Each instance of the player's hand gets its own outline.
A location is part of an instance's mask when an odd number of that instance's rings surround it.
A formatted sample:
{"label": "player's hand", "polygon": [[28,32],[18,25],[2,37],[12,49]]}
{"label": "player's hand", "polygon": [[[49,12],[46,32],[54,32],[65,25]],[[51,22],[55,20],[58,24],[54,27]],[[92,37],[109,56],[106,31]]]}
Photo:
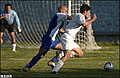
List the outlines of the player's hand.
{"label": "player's hand", "polygon": [[8,18],[8,13],[5,13],[4,18]]}
{"label": "player's hand", "polygon": [[17,32],[19,35],[22,31],[20,27],[19,28],[18,26]]}
{"label": "player's hand", "polygon": [[92,18],[94,20],[98,19],[97,18],[96,13],[95,13]]}

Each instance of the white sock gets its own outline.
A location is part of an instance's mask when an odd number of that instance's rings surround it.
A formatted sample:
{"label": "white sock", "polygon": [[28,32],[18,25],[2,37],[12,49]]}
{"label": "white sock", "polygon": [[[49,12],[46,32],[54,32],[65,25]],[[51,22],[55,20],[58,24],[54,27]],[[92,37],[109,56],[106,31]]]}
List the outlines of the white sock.
{"label": "white sock", "polygon": [[74,57],[75,53],[74,51],[71,51],[71,53],[70,57]]}
{"label": "white sock", "polygon": [[52,70],[53,73],[54,71],[58,72],[61,67],[62,67],[64,63],[60,60],[59,60],[57,64]]}
{"label": "white sock", "polygon": [[16,51],[16,44],[12,44],[13,48],[12,52],[13,51]]}

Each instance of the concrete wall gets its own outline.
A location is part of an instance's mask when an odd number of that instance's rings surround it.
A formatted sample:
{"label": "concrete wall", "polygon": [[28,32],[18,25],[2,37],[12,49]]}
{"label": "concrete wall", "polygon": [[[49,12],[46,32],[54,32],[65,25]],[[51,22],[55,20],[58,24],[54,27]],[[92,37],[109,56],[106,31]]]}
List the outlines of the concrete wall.
{"label": "concrete wall", "polygon": [[113,0],[107,1],[101,1],[93,0],[95,1],[90,1],[91,9],[92,7],[91,12],[92,16],[94,12],[95,13],[97,14],[97,20],[92,24],[94,32],[94,34],[97,42],[98,41],[118,41],[119,39],[119,19],[120,21],[119,16],[119,1],[113,1],[115,0],[111,1]]}

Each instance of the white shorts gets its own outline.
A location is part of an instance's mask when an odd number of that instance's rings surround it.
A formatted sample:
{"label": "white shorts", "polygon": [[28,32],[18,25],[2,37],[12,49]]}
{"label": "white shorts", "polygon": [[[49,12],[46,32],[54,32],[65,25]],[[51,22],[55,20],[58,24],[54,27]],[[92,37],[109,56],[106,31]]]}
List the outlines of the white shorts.
{"label": "white shorts", "polygon": [[66,33],[64,33],[61,37],[60,41],[61,41],[62,46],[62,50],[72,50],[74,48],[80,48],[78,44],[74,42],[74,38],[68,34]]}

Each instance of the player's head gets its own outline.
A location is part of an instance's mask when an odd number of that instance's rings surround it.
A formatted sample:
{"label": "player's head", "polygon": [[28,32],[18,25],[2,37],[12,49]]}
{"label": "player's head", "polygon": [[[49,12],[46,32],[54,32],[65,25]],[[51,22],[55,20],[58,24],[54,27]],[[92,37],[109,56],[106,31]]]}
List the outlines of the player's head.
{"label": "player's head", "polygon": [[61,5],[60,7],[59,5],[58,12],[67,14],[68,10],[69,9],[65,6]]}
{"label": "player's head", "polygon": [[80,13],[82,13],[87,19],[90,15],[90,11],[91,9],[89,5],[85,4],[83,4],[80,8]]}
{"label": "player's head", "polygon": [[8,12],[10,12],[11,8],[12,10],[12,5],[8,3],[5,5],[5,10]]}

